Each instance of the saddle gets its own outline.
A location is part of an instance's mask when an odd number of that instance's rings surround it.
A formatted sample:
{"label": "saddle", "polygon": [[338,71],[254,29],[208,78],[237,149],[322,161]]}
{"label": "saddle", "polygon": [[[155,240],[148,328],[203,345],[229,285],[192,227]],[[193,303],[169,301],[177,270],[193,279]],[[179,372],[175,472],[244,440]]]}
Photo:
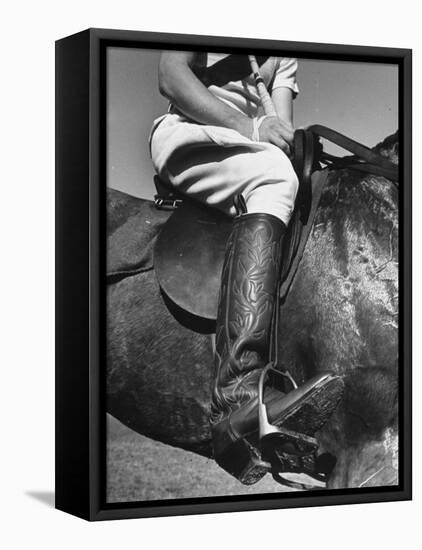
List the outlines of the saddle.
{"label": "saddle", "polygon": [[[216,318],[218,298],[225,248],[231,230],[232,218],[215,209],[180,195],[155,176],[156,189],[155,204],[158,209],[175,210],[159,233],[154,250],[154,267],[161,289],[174,304],[189,314],[199,318],[214,322]],[[284,271],[281,278],[280,300],[286,295],[296,272],[308,239],[329,169],[345,167],[386,177],[396,184],[398,180],[398,167],[387,159],[361,144],[329,128],[319,125],[314,125],[306,129],[296,130],[294,138],[292,163],[300,182],[294,211],[288,232],[287,261],[283,261]],[[340,158],[324,153],[320,138],[326,138],[354,155]]]}

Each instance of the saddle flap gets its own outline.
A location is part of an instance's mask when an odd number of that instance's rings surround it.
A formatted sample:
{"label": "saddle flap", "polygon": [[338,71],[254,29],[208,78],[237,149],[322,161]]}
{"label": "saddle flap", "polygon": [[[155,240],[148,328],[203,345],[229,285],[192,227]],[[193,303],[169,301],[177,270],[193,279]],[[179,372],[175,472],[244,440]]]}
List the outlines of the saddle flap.
{"label": "saddle flap", "polygon": [[219,211],[184,199],[183,205],[176,209],[162,229],[157,239],[154,250],[154,265],[159,284],[166,295],[177,305],[190,314],[206,319],[215,320],[217,312],[218,297],[226,243],[230,234],[233,219]]}

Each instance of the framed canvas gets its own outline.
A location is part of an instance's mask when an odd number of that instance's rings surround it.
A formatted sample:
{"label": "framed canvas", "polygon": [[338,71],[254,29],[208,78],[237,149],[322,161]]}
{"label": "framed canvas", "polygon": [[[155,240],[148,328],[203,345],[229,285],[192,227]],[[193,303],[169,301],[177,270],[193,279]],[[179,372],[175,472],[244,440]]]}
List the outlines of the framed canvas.
{"label": "framed canvas", "polygon": [[403,500],[411,499],[411,50],[387,48],[90,29],[56,42],[56,508],[89,520],[97,520]]}

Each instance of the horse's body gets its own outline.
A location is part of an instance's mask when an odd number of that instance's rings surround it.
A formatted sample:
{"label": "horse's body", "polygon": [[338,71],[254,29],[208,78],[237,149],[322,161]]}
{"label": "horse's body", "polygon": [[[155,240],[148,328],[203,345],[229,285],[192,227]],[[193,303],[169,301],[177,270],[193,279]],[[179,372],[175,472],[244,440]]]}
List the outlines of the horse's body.
{"label": "horse's body", "polygon": [[[305,252],[292,287],[281,309],[280,336],[280,354],[282,362],[299,382],[320,371],[332,371],[344,377],[346,390],[341,403],[331,421],[318,436],[322,449],[336,455],[337,464],[328,484],[332,487],[355,487],[363,485],[398,484],[397,443],[398,334],[398,201],[396,188],[384,179],[344,170],[329,177]],[[161,293],[152,268],[108,285],[108,411],[134,430],[155,439],[209,456],[211,451],[208,417],[213,367],[211,335],[191,330],[176,319]],[[112,233],[127,216],[151,212],[149,203],[111,191],[109,199],[109,222]],[[396,161],[397,141],[392,138],[384,142],[381,152]]]}

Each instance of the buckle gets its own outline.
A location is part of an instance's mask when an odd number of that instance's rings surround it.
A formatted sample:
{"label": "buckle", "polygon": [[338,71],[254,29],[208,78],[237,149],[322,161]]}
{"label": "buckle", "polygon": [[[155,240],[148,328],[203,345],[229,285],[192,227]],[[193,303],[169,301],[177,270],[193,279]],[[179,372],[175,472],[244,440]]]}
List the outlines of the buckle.
{"label": "buckle", "polygon": [[164,210],[174,210],[183,204],[183,200],[181,199],[174,198],[168,197],[170,198],[165,198],[159,195],[155,195],[154,200],[154,205],[157,209]]}

